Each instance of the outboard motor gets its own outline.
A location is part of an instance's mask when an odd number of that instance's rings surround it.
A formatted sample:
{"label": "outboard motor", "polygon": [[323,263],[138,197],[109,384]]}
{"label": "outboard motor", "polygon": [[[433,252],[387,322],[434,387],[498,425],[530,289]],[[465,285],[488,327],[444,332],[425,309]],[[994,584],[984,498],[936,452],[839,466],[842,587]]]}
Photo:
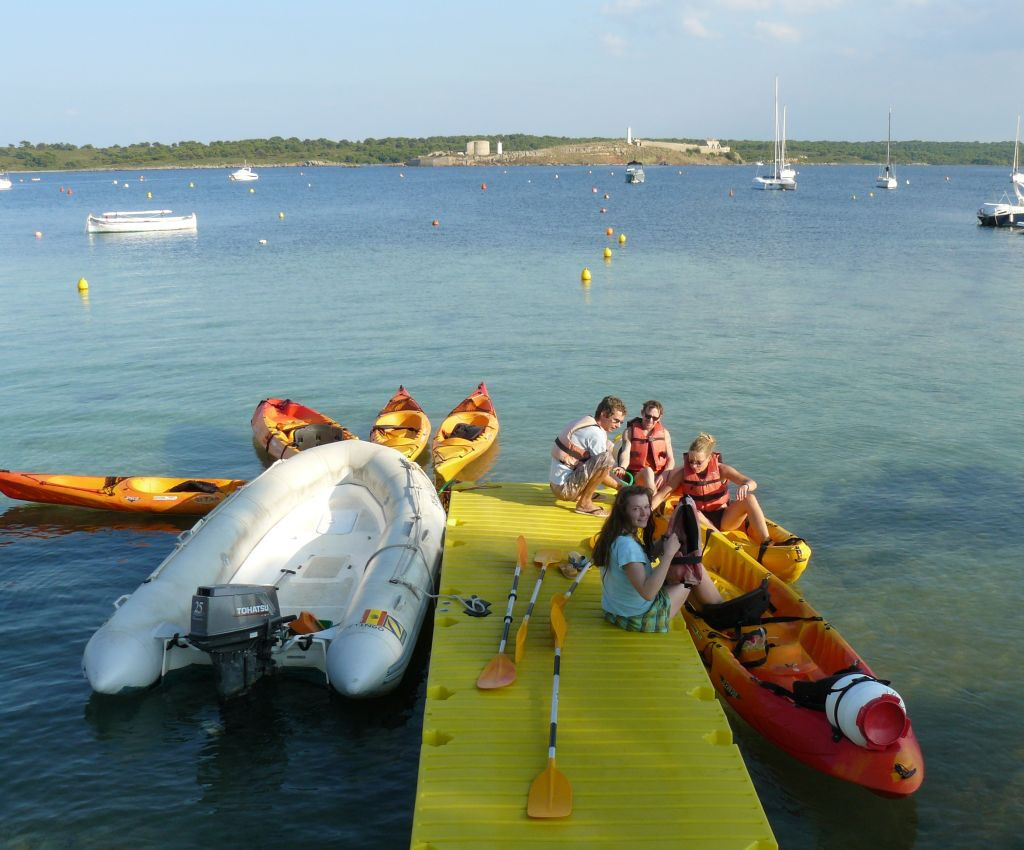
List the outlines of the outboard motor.
{"label": "outboard motor", "polygon": [[293,614],[282,618],[275,586],[226,584],[199,587],[192,600],[189,642],[211,656],[219,695],[226,698],[243,694],[260,678],[274,668],[271,651],[286,624],[295,618]]}

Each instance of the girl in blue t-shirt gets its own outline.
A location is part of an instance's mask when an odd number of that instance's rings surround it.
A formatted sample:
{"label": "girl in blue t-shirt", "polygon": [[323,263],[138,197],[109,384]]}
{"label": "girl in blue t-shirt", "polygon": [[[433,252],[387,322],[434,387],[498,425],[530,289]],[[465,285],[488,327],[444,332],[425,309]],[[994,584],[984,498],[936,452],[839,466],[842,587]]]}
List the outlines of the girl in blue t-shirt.
{"label": "girl in blue t-shirt", "polygon": [[668,632],[670,620],[677,615],[690,594],[702,605],[721,602],[722,597],[701,564],[694,566],[694,582],[666,584],[670,563],[682,547],[679,538],[673,531],[674,521],[669,524],[670,531],[659,543],[663,545],[658,566],[653,568],[651,561],[659,545],[653,542],[653,523],[650,491],[640,487],[626,487],[619,491],[611,512],[598,536],[594,549],[594,562],[602,567],[602,607],[609,622],[629,631]]}

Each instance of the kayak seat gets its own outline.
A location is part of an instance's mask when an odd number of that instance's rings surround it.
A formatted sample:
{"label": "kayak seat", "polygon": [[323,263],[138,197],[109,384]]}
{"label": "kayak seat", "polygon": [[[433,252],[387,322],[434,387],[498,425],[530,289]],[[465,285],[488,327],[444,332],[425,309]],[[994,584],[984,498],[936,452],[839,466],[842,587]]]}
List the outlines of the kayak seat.
{"label": "kayak seat", "polygon": [[348,439],[348,435],[344,429],[338,426],[325,423],[307,425],[297,429],[291,434],[295,447],[300,450],[314,446]]}
{"label": "kayak seat", "polygon": [[485,428],[481,426],[464,423],[459,423],[451,430],[450,437],[462,439],[471,441],[476,439],[484,432]]}
{"label": "kayak seat", "polygon": [[178,484],[168,490],[169,493],[206,493],[210,494],[218,492],[217,486],[209,482],[193,480],[189,480]]}

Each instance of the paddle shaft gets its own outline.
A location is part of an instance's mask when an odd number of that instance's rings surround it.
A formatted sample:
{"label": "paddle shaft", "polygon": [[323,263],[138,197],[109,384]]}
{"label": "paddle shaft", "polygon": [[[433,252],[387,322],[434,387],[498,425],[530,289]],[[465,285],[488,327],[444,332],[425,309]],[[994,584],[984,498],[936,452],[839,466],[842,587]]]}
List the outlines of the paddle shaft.
{"label": "paddle shaft", "polygon": [[539,575],[537,579],[525,614],[522,621],[521,627],[525,627],[530,618],[540,591],[543,582],[545,577],[547,565],[541,567]]}
{"label": "paddle shaft", "polygon": [[592,564],[591,560],[587,559],[567,591],[565,591],[563,595],[566,601],[568,601],[580,583],[586,573]]}
{"label": "paddle shaft", "polygon": [[518,560],[514,574],[512,586],[509,593],[502,635],[498,650],[498,654],[503,653],[507,642],[510,626],[513,618],[512,614],[515,602],[517,598],[517,590],[521,569]]}
{"label": "paddle shaft", "polygon": [[560,673],[561,646],[556,644],[554,655],[554,664],[549,742],[548,754],[549,764],[553,764],[555,759],[556,749],[558,701]]}

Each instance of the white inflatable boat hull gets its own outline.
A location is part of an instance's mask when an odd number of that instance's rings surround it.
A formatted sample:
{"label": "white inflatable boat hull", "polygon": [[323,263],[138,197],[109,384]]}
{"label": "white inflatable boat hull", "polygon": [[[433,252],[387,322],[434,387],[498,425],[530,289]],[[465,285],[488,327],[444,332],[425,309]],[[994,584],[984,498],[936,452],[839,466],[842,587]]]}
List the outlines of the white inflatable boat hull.
{"label": "white inflatable boat hull", "polygon": [[394,689],[406,670],[430,602],[440,565],[446,517],[433,487],[422,469],[392,449],[365,441],[343,441],[309,449],[274,465],[181,535],[175,549],[133,593],[116,601],[114,614],[90,639],[83,655],[83,671],[93,690],[110,695],[152,686],[169,671],[195,664],[210,664],[209,656],[187,643],[192,597],[198,586],[229,584],[276,585],[282,615],[308,611],[334,625],[311,636],[296,636],[275,647],[273,657],[279,667],[318,670],[335,690],[349,697],[371,697]]}

